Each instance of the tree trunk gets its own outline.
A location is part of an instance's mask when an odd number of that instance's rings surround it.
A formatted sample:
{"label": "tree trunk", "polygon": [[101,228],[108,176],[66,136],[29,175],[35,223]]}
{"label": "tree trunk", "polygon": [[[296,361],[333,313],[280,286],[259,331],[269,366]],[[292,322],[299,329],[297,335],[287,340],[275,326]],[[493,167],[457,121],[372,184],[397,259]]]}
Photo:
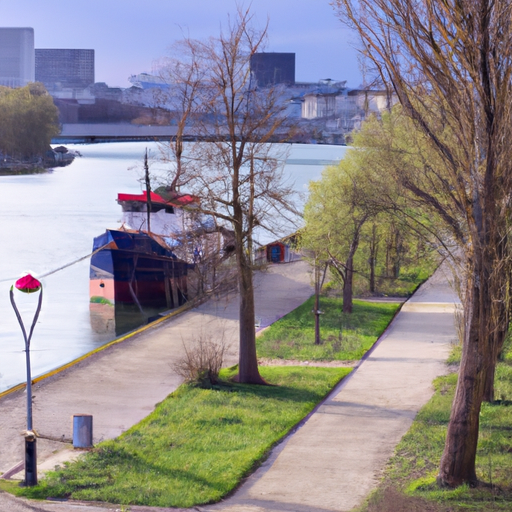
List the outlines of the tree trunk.
{"label": "tree trunk", "polygon": [[320,323],[319,302],[319,293],[317,289],[315,292],[315,302],[314,306],[315,312],[314,310],[315,320],[315,345],[320,345],[321,343],[320,332]]}
{"label": "tree trunk", "polygon": [[240,299],[239,320],[239,364],[238,375],[235,380],[240,383],[261,384],[266,384],[259,374],[256,347],[255,324],[255,310],[253,280],[253,269],[243,241],[241,224],[235,224],[236,256]]}
{"label": "tree trunk", "polygon": [[475,208],[472,243],[473,250],[469,258],[468,275],[468,284],[465,301],[465,328],[462,357],[459,372],[456,392],[452,408],[444,450],[441,460],[438,481],[441,485],[456,487],[464,483],[477,484],[475,466],[479,427],[479,418],[482,400],[494,400],[494,376],[497,360],[509,327],[509,283],[508,276],[510,272],[506,255],[506,238],[500,235],[499,225],[495,212],[493,191],[491,187],[483,194],[486,206],[485,215],[479,208]]}
{"label": "tree trunk", "polygon": [[[470,261],[468,272],[468,284],[465,307],[465,327],[463,349],[456,390],[443,454],[441,460],[438,481],[441,485],[455,487],[465,483],[476,486],[477,482],[475,467],[475,463],[479,429],[479,418],[482,401],[488,392],[494,394],[493,386],[495,365],[504,335],[501,334],[500,321],[506,319],[508,328],[508,316],[502,317],[499,313],[505,313],[503,306],[506,302],[503,296],[504,287],[497,288],[494,269],[498,262],[492,256],[490,238],[484,235],[480,239]],[[496,303],[502,304],[497,310]]]}
{"label": "tree trunk", "polygon": [[352,313],[353,309],[353,255],[351,254],[347,260],[346,265],[345,279],[343,289],[343,313]]}
{"label": "tree trunk", "polygon": [[240,309],[239,320],[239,371],[237,381],[242,383],[259,384],[266,384],[259,373],[256,349],[255,324],[255,312],[252,267],[244,261],[245,264],[239,266]]}
{"label": "tree trunk", "polygon": [[482,324],[485,320],[481,315],[484,309],[482,302],[482,290],[478,288],[479,275],[472,275],[471,289],[468,288],[468,298],[465,335],[462,358],[459,373],[455,397],[453,402],[444,451],[441,459],[438,483],[443,486],[456,487],[464,483],[468,483],[473,486],[477,483],[475,464],[479,427],[479,417],[486,376],[485,372],[487,361],[485,346],[485,341],[481,339],[482,331]]}
{"label": "tree trunk", "polygon": [[320,294],[325,278],[328,266],[327,263],[322,263],[323,267],[322,271],[317,260],[315,260],[314,273],[315,297],[314,311],[315,319],[315,345],[321,345],[320,326]]}
{"label": "tree trunk", "polygon": [[386,248],[385,267],[385,276],[388,277],[390,276],[390,252],[391,250],[389,240],[386,243]]}
{"label": "tree trunk", "polygon": [[373,224],[372,229],[372,237],[370,243],[370,253],[369,264],[370,268],[369,285],[369,289],[370,293],[374,293],[376,288],[375,279],[375,271],[377,256],[377,243],[376,230],[376,226],[377,225]]}
{"label": "tree trunk", "polygon": [[372,256],[370,259],[370,272],[369,285],[369,289],[370,293],[375,293],[376,288],[375,281],[375,260]]}
{"label": "tree trunk", "polygon": [[401,266],[401,262],[403,249],[403,241],[399,229],[395,229],[395,236],[394,247],[395,251],[393,263],[393,278],[398,279],[400,275]]}
{"label": "tree trunk", "polygon": [[320,332],[320,321],[319,308],[320,284],[320,272],[317,260],[315,260],[314,273],[315,298],[314,306],[315,326],[315,342],[314,340],[315,345],[321,345]]}
{"label": "tree trunk", "polygon": [[394,243],[395,229],[394,225],[392,225],[389,232],[388,237],[386,241],[386,247],[385,270],[385,277],[392,277],[392,266],[394,261],[393,256]]}
{"label": "tree trunk", "polygon": [[345,266],[346,269],[343,290],[343,313],[352,313],[353,307],[353,278],[354,268],[353,270],[354,256],[358,248],[360,231],[367,217],[359,220],[355,230]]}

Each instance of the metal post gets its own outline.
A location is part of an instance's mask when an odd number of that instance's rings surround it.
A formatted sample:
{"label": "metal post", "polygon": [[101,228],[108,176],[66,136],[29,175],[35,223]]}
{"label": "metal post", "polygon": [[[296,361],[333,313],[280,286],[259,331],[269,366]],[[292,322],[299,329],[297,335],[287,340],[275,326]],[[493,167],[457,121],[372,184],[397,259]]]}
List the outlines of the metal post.
{"label": "metal post", "polygon": [[93,447],[93,416],[88,414],[78,414],[73,416],[73,445],[75,449],[80,448],[84,449]]}
{"label": "metal post", "polygon": [[32,486],[37,485],[37,442],[35,434],[32,432],[27,432],[25,436],[25,486]]}
{"label": "metal post", "polygon": [[26,365],[27,383],[26,387],[27,395],[27,431],[31,432],[33,428],[32,411],[32,383],[31,374],[30,353],[28,344],[26,344],[26,351],[25,349],[26,357]]}
{"label": "metal post", "polygon": [[147,199],[146,197],[147,205],[147,234],[150,235],[151,231],[150,223],[151,217],[151,187],[149,171],[148,160],[148,151],[146,147],[144,159],[145,180]]}
{"label": "metal post", "polygon": [[[25,435],[25,486],[32,486],[37,484],[37,455],[36,436],[33,430],[32,407],[32,386],[30,356],[30,343],[34,328],[37,322],[41,308],[43,292],[41,283],[29,275],[17,281],[16,285],[18,289],[27,293],[31,293],[35,291],[40,291],[37,307],[28,336],[27,335],[23,321],[14,300],[13,287],[10,290],[10,300],[21,328],[25,343],[26,361],[27,383],[26,387],[27,393],[27,431]],[[27,278],[31,281],[27,284]]]}

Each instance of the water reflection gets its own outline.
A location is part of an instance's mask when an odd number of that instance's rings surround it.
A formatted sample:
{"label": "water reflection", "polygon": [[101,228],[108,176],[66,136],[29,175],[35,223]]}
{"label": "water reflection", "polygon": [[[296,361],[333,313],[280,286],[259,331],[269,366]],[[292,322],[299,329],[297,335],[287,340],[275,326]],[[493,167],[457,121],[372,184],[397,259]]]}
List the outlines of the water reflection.
{"label": "water reflection", "polygon": [[112,338],[125,334],[135,329],[161,318],[164,314],[170,311],[164,308],[144,308],[142,312],[136,305],[122,304],[115,305],[102,302],[91,302],[89,306],[90,310],[90,321],[91,329],[96,333],[100,335],[107,335]]}
{"label": "water reflection", "polygon": [[[90,322],[92,330],[98,334],[103,335],[107,334],[110,335],[118,335],[116,331],[116,319],[115,308],[113,304],[90,301]],[[123,334],[128,331],[124,331],[119,334]]]}

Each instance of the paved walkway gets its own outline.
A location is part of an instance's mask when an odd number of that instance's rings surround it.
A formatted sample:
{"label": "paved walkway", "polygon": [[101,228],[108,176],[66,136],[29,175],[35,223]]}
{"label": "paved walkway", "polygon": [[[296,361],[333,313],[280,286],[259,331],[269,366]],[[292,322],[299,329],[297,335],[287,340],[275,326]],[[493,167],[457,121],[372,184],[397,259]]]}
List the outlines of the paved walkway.
{"label": "paved walkway", "polygon": [[349,511],[359,504],[377,486],[384,467],[402,436],[406,433],[418,411],[433,396],[432,380],[448,371],[445,362],[450,349],[450,344],[456,337],[453,316],[455,296],[448,285],[444,271],[438,271],[403,307],[388,330],[371,353],[351,376],[342,383],[337,393],[321,405],[312,417],[252,475],[233,497],[218,505],[200,508],[205,511],[246,512],[302,512]]}
{"label": "paved walkway", "polygon": [[[224,363],[228,366],[238,362],[238,296],[233,293],[218,300],[212,300],[92,356],[73,367],[51,378],[42,381],[33,387],[33,405],[34,427],[40,436],[37,443],[39,470],[53,469],[54,465],[78,455],[65,447],[72,439],[72,415],[77,414],[93,414],[94,443],[116,437],[148,415],[158,403],[181,384],[181,378],[172,370],[172,363],[184,354],[184,344],[191,344],[200,336],[224,337],[229,349]],[[258,272],[255,276],[256,317],[261,326],[265,326],[302,304],[313,292],[309,267],[305,261],[296,263],[272,266],[265,272]],[[26,426],[26,395],[24,391],[0,399],[0,473],[6,472],[23,459],[23,439],[20,434]]]}
{"label": "paved walkway", "polygon": [[[324,402],[303,426],[278,447],[258,471],[229,499],[217,505],[195,508],[202,511],[252,512],[277,511],[300,512],[348,511],[360,503],[377,484],[383,468],[401,437],[408,429],[418,410],[432,395],[432,380],[446,371],[445,361],[455,334],[453,315],[455,298],[442,271],[438,271],[406,304],[374,351],[328,401]],[[236,338],[236,300],[228,303],[210,303],[97,355],[60,376],[42,384],[35,391],[35,424],[41,436],[65,439],[71,437],[71,415],[79,413],[94,414],[95,441],[114,437],[147,415],[179,382],[169,366],[171,360],[182,352],[182,340],[192,339],[199,332],[223,332],[228,341]],[[274,317],[294,308],[310,295],[309,277],[304,262],[274,267],[271,274],[259,276],[257,309],[259,318]],[[19,460],[21,445],[11,448],[23,427],[24,406],[23,394],[0,401],[0,472]],[[11,497],[0,493],[0,510],[63,512],[79,510],[113,510],[107,506],[95,508],[80,504],[62,503],[29,504],[17,499],[15,508]],[[38,449],[48,454],[62,446],[58,442],[38,440]],[[132,512],[142,512],[151,509],[131,506]],[[229,358],[236,360],[236,347],[232,347]]]}

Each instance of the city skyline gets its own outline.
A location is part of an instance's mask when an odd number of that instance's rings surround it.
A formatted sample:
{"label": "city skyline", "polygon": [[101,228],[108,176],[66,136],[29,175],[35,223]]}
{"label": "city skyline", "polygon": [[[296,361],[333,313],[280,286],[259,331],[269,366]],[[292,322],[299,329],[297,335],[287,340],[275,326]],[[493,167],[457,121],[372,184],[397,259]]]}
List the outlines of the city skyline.
{"label": "city skyline", "polygon": [[[130,87],[129,75],[152,71],[158,60],[168,55],[168,50],[172,43],[186,35],[200,39],[218,35],[221,27],[226,27],[229,15],[235,15],[237,2],[233,0],[190,0],[184,3],[173,0],[148,0],[142,9],[138,3],[128,4],[119,0],[94,0],[74,2],[71,12],[63,0],[48,0],[43,3],[36,0],[17,0],[16,3],[0,0],[3,27],[32,27],[35,34],[35,49],[56,48],[94,49],[96,57],[95,81],[106,82],[109,86]],[[264,51],[296,53],[296,81],[315,82],[322,79],[346,80],[349,87],[358,87],[362,81],[355,48],[355,37],[336,17],[329,1],[297,0],[252,0],[251,7],[255,27],[262,28],[269,19],[268,43]]]}

